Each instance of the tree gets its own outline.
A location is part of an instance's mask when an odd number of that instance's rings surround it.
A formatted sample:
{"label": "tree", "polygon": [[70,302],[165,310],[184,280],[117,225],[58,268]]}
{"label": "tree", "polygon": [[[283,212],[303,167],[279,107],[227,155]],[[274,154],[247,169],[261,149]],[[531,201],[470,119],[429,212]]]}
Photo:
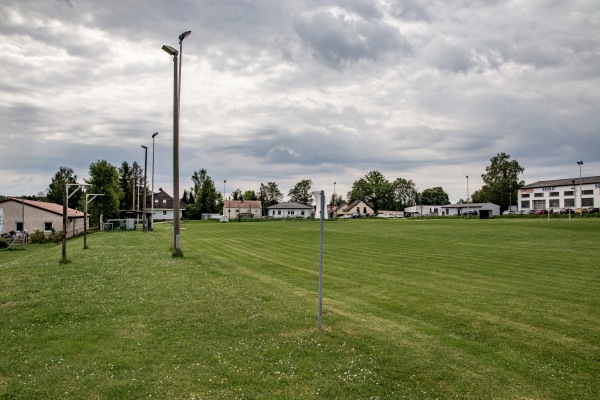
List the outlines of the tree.
{"label": "tree", "polygon": [[232,200],[242,200],[243,198],[242,193],[240,189],[236,189],[236,190],[232,192]]}
{"label": "tree", "polygon": [[395,210],[403,210],[408,207],[416,205],[416,199],[418,194],[416,189],[415,184],[412,180],[408,180],[401,178],[397,178],[392,184],[393,190],[394,202]]}
{"label": "tree", "polygon": [[191,219],[200,219],[202,213],[216,213],[220,210],[222,202],[222,196],[216,189],[214,182],[207,173],[206,169],[202,168],[201,170],[195,171],[192,176],[193,187],[191,188],[189,193],[184,192],[189,202],[187,208],[187,217]]}
{"label": "tree", "polygon": [[486,173],[481,175],[484,184],[482,188],[474,193],[472,197],[474,202],[490,202],[499,205],[502,211],[509,209],[510,204],[516,204],[518,191],[524,184],[524,181],[518,179],[518,175],[524,173],[524,168],[522,168],[516,160],[510,160],[510,156],[505,153],[499,153],[490,159],[490,165],[486,167]]}
{"label": "tree", "polygon": [[[48,188],[47,198],[49,202],[63,205],[64,201],[65,183],[72,184],[77,183],[77,176],[72,168],[62,166],[55,174]],[[81,202],[83,193],[80,189],[74,192],[72,187],[69,191],[72,195],[68,201],[68,208],[77,209]]]}
{"label": "tree", "polygon": [[260,184],[259,195],[259,199],[262,203],[264,208],[278,203],[280,203],[284,196],[279,189],[277,183],[273,182],[268,182],[266,186],[262,183]]}
{"label": "tree", "polygon": [[354,182],[351,190],[348,196],[350,202],[357,200],[369,201],[373,206],[375,213],[379,210],[389,209],[393,208],[393,185],[377,170],[371,171],[364,177]]}
{"label": "tree", "polygon": [[312,205],[312,194],[310,191],[312,184],[312,180],[308,179],[304,179],[297,183],[294,188],[290,190],[288,194],[291,202],[295,202],[306,205]]}
{"label": "tree", "polygon": [[433,187],[435,188],[424,189],[420,194],[420,200],[422,205],[445,205],[450,204],[449,198],[448,194],[444,191],[442,187]]}
{"label": "tree", "polygon": [[246,190],[243,195],[243,199],[247,201],[256,200],[258,200],[258,198],[254,190]]}
{"label": "tree", "polygon": [[119,171],[106,160],[100,160],[95,163],[92,163],[89,168],[89,174],[90,178],[85,181],[91,186],[87,190],[92,193],[103,194],[103,196],[99,196],[92,201],[88,207],[91,221],[100,222],[100,218],[106,219],[111,218],[117,218],[119,215],[119,207],[123,192],[120,186]]}
{"label": "tree", "polygon": [[334,206],[338,206],[346,204],[346,202],[342,197],[340,194],[332,194],[330,201],[328,205],[333,207]]}

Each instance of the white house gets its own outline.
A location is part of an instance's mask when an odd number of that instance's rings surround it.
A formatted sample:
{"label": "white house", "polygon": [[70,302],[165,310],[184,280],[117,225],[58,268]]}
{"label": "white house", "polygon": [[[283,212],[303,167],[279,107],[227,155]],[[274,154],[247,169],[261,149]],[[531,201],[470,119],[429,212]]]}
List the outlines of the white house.
{"label": "white house", "polygon": [[519,210],[522,211],[551,209],[555,211],[562,209],[573,208],[598,207],[600,204],[600,176],[590,176],[592,177],[573,178],[539,181],[523,186],[519,191]]}
{"label": "white house", "polygon": [[411,206],[404,209],[404,213],[408,215],[433,216],[439,216],[446,215],[445,212],[440,205],[419,205],[415,206]]}
{"label": "white house", "polygon": [[[4,234],[11,231],[20,232],[24,230],[30,234],[36,231],[40,231],[49,234],[53,231],[60,232],[63,230],[63,205],[53,203],[12,198],[0,202],[0,207],[4,216]],[[67,238],[82,233],[84,228],[84,213],[78,210],[67,208]]]}
{"label": "white house", "polygon": [[452,204],[439,207],[442,209],[443,215],[449,216],[456,215],[461,215],[466,213],[476,211],[477,215],[483,218],[500,215],[500,206],[492,203],[463,203],[459,204]]}
{"label": "white house", "polygon": [[[160,187],[159,192],[154,194],[153,221],[157,221],[174,220],[174,207],[173,198],[165,192]],[[186,209],[186,204],[180,201],[180,219],[183,215],[183,213]],[[148,213],[152,209],[151,198],[152,197],[148,197],[148,202],[146,206],[146,210]]]}
{"label": "white house", "polygon": [[284,202],[278,204],[267,207],[269,217],[278,218],[310,218],[312,211],[312,206],[310,206],[294,202]]}

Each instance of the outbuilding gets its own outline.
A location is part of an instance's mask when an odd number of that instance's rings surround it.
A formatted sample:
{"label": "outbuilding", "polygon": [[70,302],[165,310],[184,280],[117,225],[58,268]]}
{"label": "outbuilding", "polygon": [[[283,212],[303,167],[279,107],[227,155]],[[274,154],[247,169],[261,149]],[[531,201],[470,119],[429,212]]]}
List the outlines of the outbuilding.
{"label": "outbuilding", "polygon": [[462,203],[460,204],[453,204],[442,206],[441,207],[443,214],[447,216],[460,215],[464,215],[475,214],[481,218],[488,218],[494,216],[500,215],[500,206],[492,203]]}
{"label": "outbuilding", "polygon": [[[50,235],[53,231],[60,232],[63,228],[63,205],[53,203],[38,201],[15,198],[10,198],[0,202],[0,207],[4,217],[3,229],[5,233],[13,231],[21,233],[24,231],[30,233],[40,231]],[[84,213],[75,209],[67,208],[67,238],[83,232],[84,226]]]}
{"label": "outbuilding", "polygon": [[312,207],[307,205],[295,202],[285,202],[267,207],[268,212],[268,216],[274,218],[310,218],[312,211]]}

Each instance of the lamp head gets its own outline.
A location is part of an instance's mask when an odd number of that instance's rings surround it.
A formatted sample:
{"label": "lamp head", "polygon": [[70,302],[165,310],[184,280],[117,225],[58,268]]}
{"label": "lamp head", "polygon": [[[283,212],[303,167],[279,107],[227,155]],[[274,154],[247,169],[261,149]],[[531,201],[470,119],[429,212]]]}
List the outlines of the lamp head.
{"label": "lamp head", "polygon": [[143,145],[141,147],[145,149],[146,150],[147,150],[147,146]]}
{"label": "lamp head", "polygon": [[162,48],[164,51],[171,55],[175,57],[177,57],[178,53],[178,50],[177,50],[172,47],[165,45],[163,45]]}
{"label": "lamp head", "polygon": [[155,138],[158,134],[158,132],[157,132],[153,134],[152,133],[152,138]]}
{"label": "lamp head", "polygon": [[180,44],[187,36],[189,36],[191,33],[191,31],[187,31],[179,35]]}

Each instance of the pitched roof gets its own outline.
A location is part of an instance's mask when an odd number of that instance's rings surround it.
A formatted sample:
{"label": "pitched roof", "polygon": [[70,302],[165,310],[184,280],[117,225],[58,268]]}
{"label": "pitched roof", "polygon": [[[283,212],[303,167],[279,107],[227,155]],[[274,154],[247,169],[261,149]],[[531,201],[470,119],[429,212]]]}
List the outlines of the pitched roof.
{"label": "pitched roof", "polygon": [[[580,177],[563,179],[552,180],[538,181],[524,186],[521,188],[527,189],[544,187],[561,186],[568,186],[573,184],[573,180],[576,184],[580,184]],[[581,184],[593,184],[600,183],[600,176],[593,176],[589,177],[581,177]]]}
{"label": "pitched roof", "polygon": [[285,202],[281,203],[278,203],[278,204],[267,207],[267,209],[312,209],[312,206],[310,206],[303,204],[295,202]]}
{"label": "pitched roof", "polygon": [[345,212],[349,211],[353,208],[359,203],[362,202],[372,209],[374,209],[374,207],[372,203],[362,200],[355,200],[355,201],[345,206],[346,207],[342,210]]}
{"label": "pitched roof", "polygon": [[[29,206],[36,208],[59,215],[63,216],[63,205],[58,204],[54,203],[30,200],[24,199],[15,198],[11,198],[0,202],[1,203],[10,201],[14,201],[19,203],[23,203]],[[67,208],[67,216],[71,218],[84,218],[84,213],[75,209]]]}
{"label": "pitched roof", "polygon": [[224,208],[229,208],[233,209],[242,208],[253,208],[258,209],[262,208],[262,202],[259,200],[225,200],[224,203]]}
{"label": "pitched roof", "polygon": [[[158,192],[154,193],[154,198],[155,204],[158,199],[158,206],[155,205],[153,208],[156,209],[173,209],[174,205],[173,201],[173,197],[165,192],[160,188]],[[148,196],[147,204],[147,208],[152,208],[152,197]],[[180,210],[186,210],[186,204],[182,201],[180,201]]]}

